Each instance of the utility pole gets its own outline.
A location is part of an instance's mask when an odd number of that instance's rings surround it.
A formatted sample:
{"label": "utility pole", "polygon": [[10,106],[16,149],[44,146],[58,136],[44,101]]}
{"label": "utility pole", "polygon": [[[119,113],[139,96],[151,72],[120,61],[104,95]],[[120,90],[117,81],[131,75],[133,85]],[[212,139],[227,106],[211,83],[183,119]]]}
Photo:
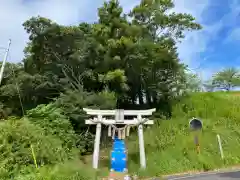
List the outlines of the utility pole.
{"label": "utility pole", "polygon": [[4,69],[6,64],[6,63],[9,51],[11,43],[11,39],[9,39],[8,44],[8,46],[5,53],[1,68],[0,73],[0,86],[3,78]]}

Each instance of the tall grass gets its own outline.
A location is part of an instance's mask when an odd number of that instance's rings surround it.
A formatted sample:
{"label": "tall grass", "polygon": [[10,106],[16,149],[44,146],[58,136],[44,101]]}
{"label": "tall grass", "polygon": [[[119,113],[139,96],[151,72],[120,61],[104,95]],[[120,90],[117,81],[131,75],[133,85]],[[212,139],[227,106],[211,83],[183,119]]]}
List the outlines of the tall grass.
{"label": "tall grass", "polygon": [[[138,136],[132,136],[128,143],[129,157],[129,168],[130,172],[136,172],[142,175],[155,176],[159,176],[165,174],[177,173],[187,171],[204,170],[208,170],[216,168],[238,164],[240,160],[240,96],[233,93],[218,92],[216,93],[204,93],[194,94],[177,104],[174,109],[173,118],[170,120],[157,120],[154,126],[149,129],[145,128],[144,136],[145,140],[145,145],[147,160],[147,167],[146,171],[142,172],[139,171],[139,161]],[[201,118],[203,122],[203,131],[199,134],[201,153],[197,154],[193,135],[190,131],[188,126],[189,120],[193,117]],[[223,149],[226,159],[222,160],[220,155],[216,135],[219,133],[222,139]]]}

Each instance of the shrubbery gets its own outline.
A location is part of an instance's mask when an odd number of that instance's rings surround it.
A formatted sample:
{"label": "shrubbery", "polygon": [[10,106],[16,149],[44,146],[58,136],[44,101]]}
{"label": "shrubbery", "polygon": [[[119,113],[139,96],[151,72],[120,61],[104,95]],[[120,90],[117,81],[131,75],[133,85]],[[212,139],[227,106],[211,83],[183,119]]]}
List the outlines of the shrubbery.
{"label": "shrubbery", "polygon": [[16,173],[20,170],[26,168],[27,166],[34,167],[34,162],[33,155],[31,149],[32,145],[35,154],[36,160],[38,166],[49,165],[53,165],[60,162],[64,162],[66,160],[74,157],[74,153],[67,152],[62,146],[62,141],[59,139],[51,135],[46,135],[43,129],[30,123],[27,119],[16,119],[12,118],[7,120],[0,123],[0,178],[4,178],[7,176],[11,176]]}
{"label": "shrubbery", "polygon": [[38,126],[44,129],[45,135],[51,135],[55,136],[60,139],[63,143],[63,146],[70,150],[76,147],[76,143],[78,139],[77,135],[75,133],[71,124],[69,120],[63,113],[62,109],[58,108],[53,104],[50,104],[46,105],[40,105],[33,109],[28,111],[27,116],[26,116],[29,121]]}

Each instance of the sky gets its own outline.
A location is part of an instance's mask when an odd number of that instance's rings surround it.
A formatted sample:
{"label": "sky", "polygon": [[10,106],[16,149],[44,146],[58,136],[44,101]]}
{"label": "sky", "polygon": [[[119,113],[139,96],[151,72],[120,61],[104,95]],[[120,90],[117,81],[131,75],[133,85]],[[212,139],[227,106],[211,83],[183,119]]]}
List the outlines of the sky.
{"label": "sky", "polygon": [[[210,78],[215,73],[226,67],[240,67],[240,52],[238,52],[240,40],[240,23],[239,19],[240,15],[240,0],[174,0],[175,4],[175,8],[171,11],[188,13],[192,14],[203,27],[201,31],[186,32],[186,36],[178,46],[178,51],[181,61],[189,65],[189,69],[199,75],[201,79],[206,80]],[[11,38],[12,42],[10,50],[10,55],[7,61],[14,62],[20,62],[24,55],[23,50],[28,40],[28,36],[23,28],[22,23],[31,17],[39,15],[50,19],[60,24],[67,25],[73,25],[82,22],[92,22],[97,20],[97,8],[101,6],[104,0],[1,0],[0,23],[0,58],[3,58],[3,54],[4,52],[2,48],[7,47],[8,39]],[[141,0],[119,0],[126,13]]]}

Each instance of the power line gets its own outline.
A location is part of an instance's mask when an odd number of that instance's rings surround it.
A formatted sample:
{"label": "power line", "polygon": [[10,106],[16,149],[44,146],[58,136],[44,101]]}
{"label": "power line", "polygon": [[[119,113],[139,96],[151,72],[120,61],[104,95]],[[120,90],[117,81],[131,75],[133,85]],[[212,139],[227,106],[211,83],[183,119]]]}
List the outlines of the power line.
{"label": "power line", "polygon": [[[20,91],[20,88],[17,80],[15,71],[12,63],[11,62],[11,67],[13,75],[14,81],[15,81],[15,85],[17,92],[21,108],[22,112],[23,117],[25,113],[23,104]],[[9,59],[11,59],[11,55],[9,52]]]}
{"label": "power line", "polygon": [[11,39],[9,39],[8,43],[8,47],[6,49],[5,55],[3,60],[0,72],[0,86],[3,78],[3,74],[7,59],[10,47],[11,43]]}

